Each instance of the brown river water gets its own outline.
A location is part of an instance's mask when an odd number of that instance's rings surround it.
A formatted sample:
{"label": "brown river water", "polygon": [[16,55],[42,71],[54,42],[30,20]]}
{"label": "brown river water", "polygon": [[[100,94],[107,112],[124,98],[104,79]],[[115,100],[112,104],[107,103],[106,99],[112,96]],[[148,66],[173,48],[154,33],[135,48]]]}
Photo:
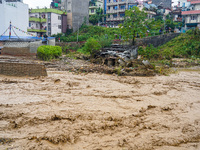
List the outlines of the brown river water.
{"label": "brown river water", "polygon": [[16,77],[0,76],[0,150],[10,149],[17,150],[155,150],[200,150],[200,71],[181,71],[178,73],[167,76],[143,77],[131,77],[89,73],[91,74],[75,74],[68,72],[58,72],[48,71],[48,77],[38,78],[28,77],[24,78],[20,77]]}

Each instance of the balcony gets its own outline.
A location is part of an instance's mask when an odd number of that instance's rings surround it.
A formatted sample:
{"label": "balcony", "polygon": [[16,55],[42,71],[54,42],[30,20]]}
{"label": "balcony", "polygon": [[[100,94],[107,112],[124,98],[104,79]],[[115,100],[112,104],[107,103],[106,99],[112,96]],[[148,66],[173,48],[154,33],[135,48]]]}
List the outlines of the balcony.
{"label": "balcony", "polygon": [[96,6],[89,6],[89,9],[94,9],[99,7],[95,5]]}
{"label": "balcony", "polygon": [[113,10],[115,9],[109,9],[111,10],[107,10],[107,14],[119,13],[120,12],[125,12],[126,9],[119,9]]}
{"label": "balcony", "polygon": [[38,18],[30,17],[29,19],[29,23],[30,21],[34,22],[38,22],[43,23],[41,22],[46,22],[47,20],[42,18]]}
{"label": "balcony", "polygon": [[124,17],[115,17],[117,18],[109,17],[111,18],[107,18],[106,21],[123,21],[124,19]]}

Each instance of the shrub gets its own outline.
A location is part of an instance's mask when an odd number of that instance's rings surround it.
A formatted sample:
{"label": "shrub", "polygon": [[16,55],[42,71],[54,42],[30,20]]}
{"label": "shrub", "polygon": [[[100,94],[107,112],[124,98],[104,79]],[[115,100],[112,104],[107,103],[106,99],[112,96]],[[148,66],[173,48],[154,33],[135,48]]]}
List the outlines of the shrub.
{"label": "shrub", "polygon": [[139,55],[142,55],[142,57],[150,60],[151,59],[158,59],[159,55],[159,49],[154,47],[152,46],[154,45],[150,45],[150,46],[145,47],[147,48],[139,47],[138,51]]}
{"label": "shrub", "polygon": [[37,56],[41,59],[47,61],[45,60],[50,60],[55,58],[59,58],[57,57],[61,56],[62,52],[62,48],[58,46],[54,46],[45,45],[41,46],[37,49]]}
{"label": "shrub", "polygon": [[98,41],[102,48],[106,47],[110,47],[112,43],[112,42],[111,38],[105,36],[101,36],[97,38]]}
{"label": "shrub", "polygon": [[91,39],[88,39],[83,48],[78,50],[80,52],[86,54],[94,54],[95,52],[100,50],[101,46],[94,38],[89,38]]}

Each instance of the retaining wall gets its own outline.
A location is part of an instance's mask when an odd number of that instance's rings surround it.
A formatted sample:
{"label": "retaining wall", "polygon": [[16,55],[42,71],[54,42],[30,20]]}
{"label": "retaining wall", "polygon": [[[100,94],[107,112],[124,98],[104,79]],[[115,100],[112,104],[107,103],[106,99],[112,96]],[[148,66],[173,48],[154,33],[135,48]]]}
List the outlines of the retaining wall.
{"label": "retaining wall", "polygon": [[47,76],[47,74],[45,66],[40,64],[36,64],[20,63],[4,62],[0,62],[0,74],[4,75],[13,76],[29,76],[33,77],[40,76]]}
{"label": "retaining wall", "polygon": [[29,42],[25,41],[4,41],[2,52],[2,55],[6,55],[23,56],[36,56],[37,50],[38,47],[42,45],[42,41],[33,41]]}
{"label": "retaining wall", "polygon": [[161,46],[162,45],[168,42],[174,38],[180,35],[182,33],[168,33],[170,34],[165,34],[157,36],[148,37],[140,39],[136,39],[136,45],[140,46],[144,46],[142,45],[146,46],[151,44],[155,47]]}

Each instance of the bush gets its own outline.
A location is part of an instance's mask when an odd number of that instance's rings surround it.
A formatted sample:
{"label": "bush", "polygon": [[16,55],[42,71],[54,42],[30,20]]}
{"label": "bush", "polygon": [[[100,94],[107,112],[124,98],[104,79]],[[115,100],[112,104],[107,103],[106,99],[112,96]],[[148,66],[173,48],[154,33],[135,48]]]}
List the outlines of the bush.
{"label": "bush", "polygon": [[138,54],[141,55],[142,55],[142,57],[150,60],[153,59],[158,59],[159,55],[159,51],[158,48],[153,47],[153,45],[149,45],[151,46],[146,46],[148,47],[144,48],[140,46],[138,50]]}
{"label": "bush", "polygon": [[102,37],[98,37],[97,39],[99,43],[101,46],[101,48],[108,47],[110,47],[112,43],[112,42],[111,38],[104,36],[100,36]]}
{"label": "bush", "polygon": [[86,54],[94,54],[95,52],[100,50],[101,46],[94,38],[89,38],[91,39],[88,39],[83,48],[78,50],[80,52]]}
{"label": "bush", "polygon": [[45,60],[50,60],[55,58],[59,58],[57,57],[61,56],[62,52],[62,48],[58,46],[54,46],[45,45],[41,46],[37,49],[37,56],[41,59],[47,61]]}

